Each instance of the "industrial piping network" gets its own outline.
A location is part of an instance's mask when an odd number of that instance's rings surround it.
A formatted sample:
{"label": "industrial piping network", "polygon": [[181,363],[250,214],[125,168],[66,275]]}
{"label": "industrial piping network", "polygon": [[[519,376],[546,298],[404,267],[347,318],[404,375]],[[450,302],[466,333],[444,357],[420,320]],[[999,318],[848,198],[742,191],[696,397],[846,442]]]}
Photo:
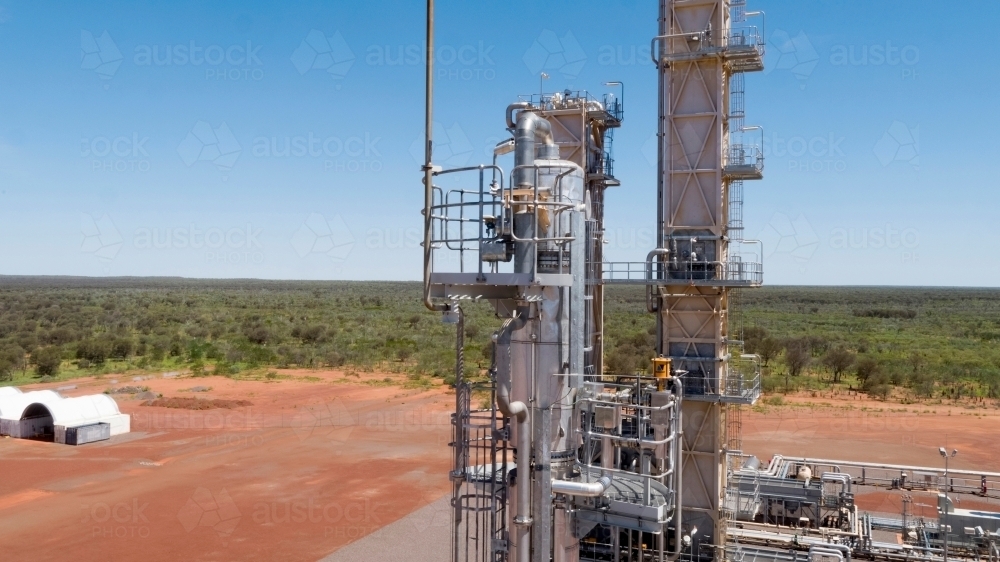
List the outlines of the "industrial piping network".
{"label": "industrial piping network", "polygon": [[[621,96],[569,90],[525,96],[505,108],[505,125],[512,137],[497,144],[492,163],[445,170],[433,163],[434,3],[427,0],[427,23],[424,191],[424,304],[456,326],[456,403],[453,418],[452,562],[638,562],[752,560],[938,559],[940,527],[921,527],[923,545],[905,550],[876,542],[871,534],[881,523],[857,512],[852,488],[863,483],[833,462],[775,458],[766,469],[740,453],[740,407],[760,398],[759,358],[743,352],[739,292],[762,283],[760,243],[743,239],[743,181],[763,178],[762,128],[744,125],[744,73],[763,70],[763,12],[746,12],[745,0],[661,0],[651,54],[658,77],[657,245],[643,262],[611,262],[603,257],[605,190],[620,185],[614,174],[611,144],[624,115]],[[650,372],[609,375],[604,367],[603,287],[613,284],[645,286],[648,311],[658,319]],[[464,305],[487,300],[503,322],[492,338],[492,364],[486,376],[464,369]],[[983,530],[957,556],[995,555],[995,532]],[[473,395],[488,397],[488,408],[472,409]],[[511,152],[514,160],[508,172],[498,162]],[[831,469],[811,477],[822,465]]]}

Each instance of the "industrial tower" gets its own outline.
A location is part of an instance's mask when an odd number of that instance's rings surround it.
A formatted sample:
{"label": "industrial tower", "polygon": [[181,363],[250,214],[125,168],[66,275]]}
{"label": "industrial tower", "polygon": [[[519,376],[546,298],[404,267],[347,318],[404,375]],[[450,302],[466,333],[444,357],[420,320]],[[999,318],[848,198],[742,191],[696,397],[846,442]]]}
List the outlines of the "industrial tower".
{"label": "industrial tower", "polygon": [[652,307],[657,315],[658,353],[671,358],[675,369],[684,372],[685,394],[683,404],[683,522],[697,528],[696,540],[710,539],[697,547],[725,545],[724,520],[728,449],[739,449],[739,405],[752,403],[759,397],[760,381],[756,357],[744,355],[737,307],[740,288],[760,286],[762,278],[759,245],[743,240],[742,213],[743,180],[762,179],[763,147],[745,141],[761,129],[744,125],[743,73],[763,70],[763,39],[756,26],[747,25],[745,18],[762,14],[745,12],[745,0],[667,0],[660,3],[659,35],[653,42],[653,56],[659,76],[658,161],[658,253],[667,266],[655,290]]}
{"label": "industrial tower", "polygon": [[[624,113],[620,97],[568,90],[524,97],[506,107],[505,124],[512,137],[496,145],[492,164],[442,170],[432,160],[433,1],[428,3],[428,28],[424,238],[424,303],[458,325],[454,428],[453,561],[533,562],[599,560],[630,562],[725,558],[727,454],[739,446],[727,440],[726,407],[754,402],[760,392],[755,357],[744,355],[731,314],[732,291],[761,283],[760,261],[744,251],[740,213],[743,180],[761,178],[762,153],[743,140],[750,128],[742,125],[742,72],[762,69],[762,39],[753,26],[732,27],[747,16],[739,0],[662,0],[659,35],[651,40],[659,79],[658,243],[643,262],[608,262],[603,255],[605,190],[617,186],[611,154],[613,131],[622,124]],[[603,288],[610,283],[644,286],[649,311],[657,314],[658,337],[649,370],[612,376],[603,369]],[[488,300],[503,323],[493,336],[492,366],[485,377],[467,374],[463,360],[463,305]],[[486,409],[472,408],[475,395],[488,397]]]}

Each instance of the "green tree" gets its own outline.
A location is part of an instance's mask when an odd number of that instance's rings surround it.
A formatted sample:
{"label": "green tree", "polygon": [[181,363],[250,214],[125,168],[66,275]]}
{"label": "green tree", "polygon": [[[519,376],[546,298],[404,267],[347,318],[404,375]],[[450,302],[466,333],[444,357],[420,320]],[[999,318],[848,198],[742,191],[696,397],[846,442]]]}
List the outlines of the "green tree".
{"label": "green tree", "polygon": [[50,346],[37,349],[32,355],[32,361],[36,366],[37,372],[39,376],[55,376],[58,372],[62,360],[61,351],[57,346]]}
{"label": "green tree", "polygon": [[9,381],[13,379],[13,375],[16,368],[15,364],[6,357],[0,356],[0,381]]}
{"label": "green tree", "polygon": [[766,337],[756,345],[756,352],[761,358],[765,367],[769,365],[769,362],[775,358],[781,351],[781,345],[779,341],[774,338]]}
{"label": "green tree", "polygon": [[823,364],[829,368],[833,375],[833,382],[838,384],[843,373],[853,365],[856,360],[855,354],[841,346],[830,350],[825,354],[822,360]]}
{"label": "green tree", "polygon": [[858,360],[856,367],[856,375],[862,387],[863,388],[867,388],[870,380],[875,375],[879,374],[880,370],[878,362],[874,358],[866,357]]}
{"label": "green tree", "polygon": [[105,340],[92,338],[81,341],[77,346],[76,355],[77,359],[85,359],[92,364],[103,364],[112,353],[111,344]]}
{"label": "green tree", "polygon": [[811,355],[806,346],[796,345],[790,345],[786,350],[784,360],[789,374],[794,377],[799,376],[802,372],[811,362]]}
{"label": "green tree", "polygon": [[17,345],[11,345],[0,350],[0,380],[12,380],[15,372],[20,369],[23,373],[26,370],[25,351]]}

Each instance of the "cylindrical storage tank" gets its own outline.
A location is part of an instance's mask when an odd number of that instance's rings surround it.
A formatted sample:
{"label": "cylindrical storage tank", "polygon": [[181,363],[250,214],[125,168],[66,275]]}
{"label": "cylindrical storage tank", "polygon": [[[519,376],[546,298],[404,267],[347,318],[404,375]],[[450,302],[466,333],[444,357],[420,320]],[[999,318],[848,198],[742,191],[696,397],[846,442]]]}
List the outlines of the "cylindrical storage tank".
{"label": "cylindrical storage tank", "polygon": [[812,477],[812,471],[809,466],[803,465],[798,470],[797,475],[797,479],[802,480],[810,480]]}

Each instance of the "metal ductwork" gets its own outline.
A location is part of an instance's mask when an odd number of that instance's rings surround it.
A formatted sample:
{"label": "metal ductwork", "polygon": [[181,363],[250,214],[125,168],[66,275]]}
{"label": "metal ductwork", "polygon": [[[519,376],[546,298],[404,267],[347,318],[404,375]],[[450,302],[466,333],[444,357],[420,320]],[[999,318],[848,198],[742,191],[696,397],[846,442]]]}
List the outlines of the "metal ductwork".
{"label": "metal ductwork", "polygon": [[[516,126],[514,134],[515,142],[515,165],[513,186],[521,188],[534,186],[535,180],[535,174],[532,168],[535,162],[537,149],[536,143],[543,145],[546,156],[551,154],[552,147],[556,147],[553,139],[551,127],[549,121],[530,111],[522,111],[517,114]],[[521,104],[512,104],[508,109],[508,119],[511,119],[512,107],[521,107]]]}

